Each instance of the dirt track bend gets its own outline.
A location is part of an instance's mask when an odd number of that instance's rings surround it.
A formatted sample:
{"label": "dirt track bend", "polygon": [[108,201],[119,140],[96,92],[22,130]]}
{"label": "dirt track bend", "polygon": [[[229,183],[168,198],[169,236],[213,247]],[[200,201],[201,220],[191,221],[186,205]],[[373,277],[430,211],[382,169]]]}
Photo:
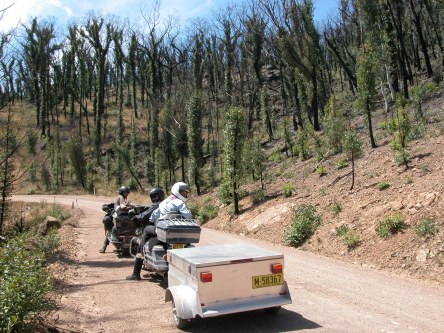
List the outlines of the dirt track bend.
{"label": "dirt track bend", "polygon": [[[214,245],[226,243],[247,242],[282,252],[285,256],[285,274],[294,304],[284,307],[277,316],[271,317],[259,311],[205,319],[197,319],[187,331],[192,332],[332,332],[344,333],[369,332],[444,332],[444,287],[398,277],[374,270],[346,264],[292,248],[267,244],[242,237],[203,228],[200,245]],[[103,240],[103,233],[101,204],[110,202],[110,198],[85,196],[13,196],[14,201],[37,202],[45,198],[48,203],[74,204],[85,212],[85,217],[76,230],[81,250],[75,258],[76,272],[66,294],[62,297],[60,309],[57,313],[58,326],[76,332],[181,332],[172,325],[170,304],[164,302],[164,285],[146,275],[142,281],[126,281],[125,277],[132,272],[133,259],[129,257],[118,257],[109,246],[105,255],[98,252]]]}

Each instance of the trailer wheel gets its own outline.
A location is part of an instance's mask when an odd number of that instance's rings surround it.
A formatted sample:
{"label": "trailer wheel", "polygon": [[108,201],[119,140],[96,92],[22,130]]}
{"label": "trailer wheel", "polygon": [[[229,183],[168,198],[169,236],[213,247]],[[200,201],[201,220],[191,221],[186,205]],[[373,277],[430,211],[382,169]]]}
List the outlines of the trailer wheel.
{"label": "trailer wheel", "polygon": [[281,309],[280,305],[275,307],[266,308],[264,309],[266,313],[267,314],[272,315],[276,315]]}
{"label": "trailer wheel", "polygon": [[172,308],[173,320],[175,324],[175,326],[179,329],[183,329],[187,327],[190,323],[190,320],[184,319],[177,316],[175,304],[173,299],[172,301]]}

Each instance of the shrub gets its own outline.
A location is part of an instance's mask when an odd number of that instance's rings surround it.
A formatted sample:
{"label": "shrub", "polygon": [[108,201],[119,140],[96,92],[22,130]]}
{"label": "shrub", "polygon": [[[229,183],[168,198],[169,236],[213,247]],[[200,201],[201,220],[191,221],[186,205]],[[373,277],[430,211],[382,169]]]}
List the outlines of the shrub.
{"label": "shrub", "polygon": [[225,204],[227,205],[233,202],[233,197],[232,192],[230,188],[228,183],[224,182],[219,187],[218,193],[217,195],[220,201]]}
{"label": "shrub", "polygon": [[298,146],[294,144],[293,146],[292,144],[291,150],[292,156],[299,156],[299,150]]}
{"label": "shrub", "polygon": [[349,249],[353,249],[354,248],[359,244],[360,240],[358,235],[354,233],[349,231],[343,235],[342,241],[345,246]]}
{"label": "shrub", "polygon": [[387,238],[406,228],[408,226],[404,223],[404,219],[401,213],[397,213],[384,217],[383,221],[380,222],[376,229],[377,234],[381,237],[383,238]]}
{"label": "shrub", "polygon": [[376,186],[377,188],[377,189],[381,191],[386,189],[390,187],[390,184],[384,181],[379,182]]}
{"label": "shrub", "polygon": [[288,245],[295,246],[301,245],[302,243],[312,235],[321,222],[321,217],[316,214],[315,208],[311,205],[304,205],[299,206],[298,208],[294,210],[291,224],[285,233],[285,241]]}
{"label": "shrub", "polygon": [[60,239],[57,231],[55,228],[51,228],[47,233],[45,236],[38,236],[37,235],[36,240],[39,245],[38,250],[44,258],[48,258],[58,247],[60,242]]}
{"label": "shrub", "polygon": [[347,233],[349,232],[349,226],[347,224],[344,224],[340,225],[341,226],[335,228],[336,235],[339,236],[343,236]]}
{"label": "shrub", "polygon": [[33,184],[36,184],[37,182],[37,175],[35,165],[34,163],[31,163],[28,170],[28,177],[29,181]]}
{"label": "shrub", "polygon": [[211,204],[206,204],[208,205],[201,206],[198,213],[199,219],[202,223],[204,223],[214,218],[218,215],[218,208],[215,206]]}
{"label": "shrub", "polygon": [[405,149],[400,149],[396,154],[395,153],[394,160],[397,165],[397,166],[406,165],[410,162],[410,156],[407,150]]}
{"label": "shrub", "polygon": [[45,258],[54,250],[58,243],[55,236],[55,232],[51,232],[46,236],[37,237],[37,241],[31,242],[35,249],[29,249],[29,238],[33,238],[29,231],[18,235],[10,239],[0,250],[0,332],[23,331],[32,331],[32,326],[37,319],[39,312],[51,309],[53,305],[47,296],[48,292],[52,290],[52,283],[44,267]]}
{"label": "shrub", "polygon": [[391,124],[389,131],[393,138],[392,139],[389,145],[394,150],[395,156],[395,160],[399,165],[403,164],[407,167],[409,162],[408,143],[410,135],[412,131],[413,126],[410,120],[410,118],[405,106],[405,98],[399,97],[397,101],[396,114],[392,119]]}
{"label": "shrub", "polygon": [[412,128],[412,129],[408,136],[408,141],[411,141],[420,139],[424,137],[427,131],[427,127],[425,125],[421,124],[418,125],[413,127]]}
{"label": "shrub", "polygon": [[278,163],[282,162],[282,156],[280,152],[281,151],[275,151],[277,152],[273,152],[268,158],[269,161],[274,163]]}
{"label": "shrub", "polygon": [[235,209],[233,204],[231,204],[227,206],[225,210],[228,215],[233,216],[235,213]]}
{"label": "shrub", "polygon": [[29,128],[26,132],[26,139],[27,149],[28,153],[34,156],[36,155],[36,149],[35,149],[37,142],[38,138],[36,134],[33,130]]}
{"label": "shrub", "polygon": [[62,206],[60,205],[55,204],[52,208],[52,211],[49,211],[49,215],[53,216],[54,217],[60,222],[62,222],[71,216],[71,213]]}
{"label": "shrub", "polygon": [[347,167],[348,165],[348,163],[346,159],[340,159],[336,164],[337,169],[342,169]]}
{"label": "shrub", "polygon": [[342,111],[338,106],[337,100],[334,96],[330,97],[325,107],[325,114],[323,120],[325,139],[328,148],[333,154],[337,154],[342,152],[342,136],[347,127],[346,120]]}
{"label": "shrub", "polygon": [[292,196],[295,190],[295,186],[291,184],[286,184],[282,186],[282,192],[285,197],[289,197]]}
{"label": "shrub", "polygon": [[421,164],[423,165],[419,165],[418,167],[423,173],[427,173],[430,172],[430,169],[428,165]]}
{"label": "shrub", "polygon": [[308,127],[303,126],[305,127],[301,130],[297,131],[296,136],[295,145],[298,152],[299,158],[301,160],[307,160],[310,156],[309,144],[308,131]]}
{"label": "shrub", "polygon": [[193,216],[197,216],[199,215],[199,211],[200,211],[199,207],[196,203],[188,202],[187,205],[188,209],[189,209]]}
{"label": "shrub", "polygon": [[329,206],[330,210],[334,216],[336,216],[341,212],[342,208],[339,202],[335,201]]}
{"label": "shrub", "polygon": [[408,176],[407,175],[404,179],[404,184],[412,184],[413,182],[413,181],[412,177]]}
{"label": "shrub", "polygon": [[437,227],[435,221],[429,218],[423,218],[415,227],[415,233],[419,236],[420,236],[424,237],[429,235],[433,235],[437,233]]}
{"label": "shrub", "polygon": [[327,174],[326,170],[324,166],[318,166],[316,169],[316,171],[320,177],[325,176]]}
{"label": "shrub", "polygon": [[138,188],[138,184],[136,179],[133,177],[131,177],[128,182],[128,187],[130,188],[131,192],[136,192]]}
{"label": "shrub", "polygon": [[354,248],[358,245],[360,241],[359,237],[356,233],[352,232],[347,224],[342,224],[342,225],[336,228],[335,227],[336,234],[337,236],[341,237],[342,242],[349,250]]}
{"label": "shrub", "polygon": [[252,200],[253,204],[256,204],[262,201],[265,197],[265,195],[263,191],[261,190],[260,190],[253,192],[251,195]]}
{"label": "shrub", "polygon": [[377,124],[377,128],[382,130],[386,130],[389,131],[391,127],[391,118],[390,120],[378,122]]}

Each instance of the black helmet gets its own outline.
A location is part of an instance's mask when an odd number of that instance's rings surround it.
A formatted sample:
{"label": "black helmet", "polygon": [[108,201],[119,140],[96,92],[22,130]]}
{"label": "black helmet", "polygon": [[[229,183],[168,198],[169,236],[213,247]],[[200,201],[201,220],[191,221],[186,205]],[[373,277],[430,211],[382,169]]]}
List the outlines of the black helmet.
{"label": "black helmet", "polygon": [[123,193],[130,193],[130,189],[129,188],[125,186],[121,186],[119,190],[119,195],[123,195]]}
{"label": "black helmet", "polygon": [[[149,193],[150,198],[153,203],[163,201],[165,196],[164,191],[160,188],[153,188]],[[157,195],[157,200],[152,197],[156,197]]]}

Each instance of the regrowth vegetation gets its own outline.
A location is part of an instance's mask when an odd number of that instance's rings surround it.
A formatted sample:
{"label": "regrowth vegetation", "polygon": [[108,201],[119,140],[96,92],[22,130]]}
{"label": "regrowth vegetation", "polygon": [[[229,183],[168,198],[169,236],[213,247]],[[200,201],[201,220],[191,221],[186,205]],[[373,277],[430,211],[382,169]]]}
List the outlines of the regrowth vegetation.
{"label": "regrowth vegetation", "polygon": [[299,246],[313,234],[321,222],[321,216],[316,214],[315,208],[311,205],[304,204],[294,209],[292,219],[291,225],[287,229],[285,235],[285,240],[288,245],[295,246]]}
{"label": "regrowth vegetation", "polygon": [[45,267],[48,260],[57,249],[59,244],[59,238],[56,230],[50,229],[44,236],[37,232],[37,227],[48,214],[55,215],[61,222],[71,214],[59,206],[42,204],[34,207],[24,221],[19,221],[9,230],[6,242],[1,244],[0,251],[0,332],[11,332],[32,331],[33,327],[42,311],[53,309],[54,305],[48,295],[52,288],[52,280]]}

